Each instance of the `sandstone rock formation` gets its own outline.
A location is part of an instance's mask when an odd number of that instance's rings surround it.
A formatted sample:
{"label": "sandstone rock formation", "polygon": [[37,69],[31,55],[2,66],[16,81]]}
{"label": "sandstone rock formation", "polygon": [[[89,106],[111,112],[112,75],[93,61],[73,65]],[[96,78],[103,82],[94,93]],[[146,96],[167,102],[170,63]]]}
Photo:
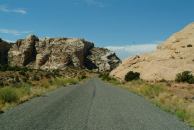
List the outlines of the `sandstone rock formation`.
{"label": "sandstone rock formation", "polygon": [[132,57],[126,60],[121,64],[116,69],[112,71],[110,75],[115,77],[123,81],[126,74],[126,73],[130,71],[139,72],[143,80],[154,81],[166,80],[168,81],[175,80],[176,74],[185,71],[192,71],[194,74],[194,23],[192,23],[184,28],[183,30],[177,33],[176,33],[168,39],[165,42],[158,46],[157,50],[151,53],[146,54],[138,56]]}
{"label": "sandstone rock formation", "polygon": [[[116,55],[115,53],[108,50],[109,49],[101,48],[93,48],[90,50],[90,54],[87,57],[87,58],[89,62],[86,62],[86,66],[93,67],[92,69],[96,69],[100,72],[102,72],[112,70],[118,66],[120,62],[120,60]],[[92,65],[87,65],[89,63]]]}
{"label": "sandstone rock formation", "polygon": [[2,40],[1,38],[0,41],[0,64],[7,64],[8,62],[8,52],[11,46],[11,45],[7,43],[7,42]]}
{"label": "sandstone rock formation", "polygon": [[[96,69],[100,71],[109,71],[115,68],[120,63],[120,59],[113,53],[110,51],[106,49],[99,48],[95,48],[93,43],[87,41],[83,39],[69,38],[48,38],[40,39],[36,36],[35,35],[31,35],[26,38],[27,39],[22,39],[18,40],[11,46],[7,43],[2,42],[0,45],[5,45],[10,46],[9,49],[3,50],[7,52],[4,56],[2,57],[6,57],[5,55],[7,55],[7,62],[8,60],[9,65],[14,66],[28,67],[36,69],[62,69],[65,67],[69,66],[81,68]],[[0,64],[6,64],[6,62],[0,62]],[[2,61],[4,60],[0,57]],[[1,50],[1,46],[0,47]]]}

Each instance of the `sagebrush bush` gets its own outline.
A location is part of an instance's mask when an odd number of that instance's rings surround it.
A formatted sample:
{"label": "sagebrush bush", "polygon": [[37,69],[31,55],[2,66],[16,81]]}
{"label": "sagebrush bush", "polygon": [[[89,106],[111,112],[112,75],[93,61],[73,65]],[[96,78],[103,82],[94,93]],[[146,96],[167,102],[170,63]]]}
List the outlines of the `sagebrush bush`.
{"label": "sagebrush bush", "polygon": [[190,71],[185,71],[181,73],[178,73],[176,76],[176,77],[175,81],[178,82],[186,82],[190,84],[193,84],[194,82],[194,77]]}
{"label": "sagebrush bush", "polygon": [[140,79],[140,73],[131,71],[127,73],[125,77],[125,81],[129,81],[136,80]]}
{"label": "sagebrush bush", "polygon": [[63,86],[71,84],[77,84],[78,83],[78,79],[72,78],[56,78],[52,80],[52,85],[61,86]]}
{"label": "sagebrush bush", "polygon": [[145,96],[150,98],[154,98],[158,96],[162,91],[163,93],[163,86],[157,85],[145,85],[145,86],[140,88],[139,91],[139,92]]}
{"label": "sagebrush bush", "polygon": [[17,102],[19,99],[18,95],[15,89],[14,89],[10,87],[4,87],[6,88],[1,88],[0,91],[0,100],[4,103],[8,103]]}

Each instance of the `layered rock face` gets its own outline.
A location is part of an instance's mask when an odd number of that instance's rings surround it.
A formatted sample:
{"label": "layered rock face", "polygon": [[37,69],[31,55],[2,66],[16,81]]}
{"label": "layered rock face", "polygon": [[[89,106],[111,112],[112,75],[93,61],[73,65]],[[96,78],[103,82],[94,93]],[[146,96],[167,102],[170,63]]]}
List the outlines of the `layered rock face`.
{"label": "layered rock face", "polygon": [[141,79],[151,81],[155,81],[166,80],[168,81],[175,80],[176,74],[185,71],[190,71],[194,73],[194,23],[192,23],[179,32],[173,35],[165,42],[158,46],[157,50],[151,53],[146,54],[138,56],[132,57],[126,60],[121,64],[116,69],[112,71],[110,75],[115,77],[121,80],[124,80],[125,75],[130,71],[139,72],[141,76]]}
{"label": "layered rock face", "polygon": [[[119,58],[117,57],[115,53],[108,50],[109,49],[101,48],[93,48],[90,50],[90,54],[87,57],[87,58],[89,62],[86,62],[86,63],[86,66],[91,67],[93,68],[91,69],[97,69],[97,71],[101,72],[105,72],[111,70],[112,70],[117,67],[120,63],[121,62]],[[87,65],[87,64],[91,64],[89,65]]]}
{"label": "layered rock face", "polygon": [[[119,58],[113,53],[108,50],[100,48],[95,48],[93,43],[87,41],[83,39],[67,38],[48,38],[40,39],[34,35],[30,35],[25,39],[18,40],[15,44],[14,43],[8,52],[8,60],[10,65],[13,66],[19,66],[23,67],[23,66],[32,68],[37,69],[63,69],[64,67],[71,66],[81,68],[96,69],[100,71],[109,71],[116,67],[120,62]],[[98,53],[94,53],[94,50],[96,52]],[[95,62],[98,61],[98,65],[97,62]]]}

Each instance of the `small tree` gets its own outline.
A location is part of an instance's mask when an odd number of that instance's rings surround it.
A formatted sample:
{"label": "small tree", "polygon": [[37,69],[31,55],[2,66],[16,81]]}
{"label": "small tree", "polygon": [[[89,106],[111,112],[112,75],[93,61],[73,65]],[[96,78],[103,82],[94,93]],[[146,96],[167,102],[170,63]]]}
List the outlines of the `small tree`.
{"label": "small tree", "polygon": [[129,81],[136,80],[140,79],[140,73],[131,71],[127,73],[125,77],[125,81]]}
{"label": "small tree", "polygon": [[185,71],[181,73],[178,73],[176,76],[176,77],[175,81],[178,82],[186,82],[192,84],[194,83],[194,77],[190,71]]}

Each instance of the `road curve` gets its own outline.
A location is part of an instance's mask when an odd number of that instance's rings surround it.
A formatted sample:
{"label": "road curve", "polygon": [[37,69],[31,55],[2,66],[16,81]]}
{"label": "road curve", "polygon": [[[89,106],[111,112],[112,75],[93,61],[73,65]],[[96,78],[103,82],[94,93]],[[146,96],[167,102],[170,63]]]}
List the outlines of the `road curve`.
{"label": "road curve", "polygon": [[20,105],[15,108],[4,113],[0,115],[0,130],[194,130],[189,127],[179,120],[174,116],[161,110],[145,100],[143,98],[119,88],[113,87],[105,83],[99,79],[94,78],[94,79],[89,80],[84,84],[61,88],[53,92],[47,94],[41,97],[35,98],[30,101]]}

